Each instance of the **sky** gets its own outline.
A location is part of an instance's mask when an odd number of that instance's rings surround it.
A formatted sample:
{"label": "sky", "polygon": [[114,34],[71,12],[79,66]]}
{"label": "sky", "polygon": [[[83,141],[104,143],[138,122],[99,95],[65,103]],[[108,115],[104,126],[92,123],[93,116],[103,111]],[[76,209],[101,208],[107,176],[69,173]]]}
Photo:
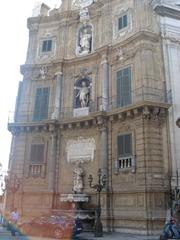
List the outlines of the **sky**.
{"label": "sky", "polygon": [[[18,82],[23,80],[23,77],[20,73],[20,65],[24,64],[25,62],[28,43],[28,30],[26,26],[27,18],[32,16],[32,10],[37,2],[38,1],[32,0],[17,0],[11,1],[3,0],[1,3],[0,26],[0,51],[1,57],[0,61],[1,67],[0,66],[1,75],[0,73],[1,78],[0,105],[0,148],[1,152],[0,157],[0,163],[2,163],[4,172],[8,166],[10,148],[11,142],[11,133],[8,132],[7,128],[9,113],[14,111],[16,98],[18,87]],[[60,7],[61,1],[59,0],[44,0],[43,2],[53,9],[56,6]]]}

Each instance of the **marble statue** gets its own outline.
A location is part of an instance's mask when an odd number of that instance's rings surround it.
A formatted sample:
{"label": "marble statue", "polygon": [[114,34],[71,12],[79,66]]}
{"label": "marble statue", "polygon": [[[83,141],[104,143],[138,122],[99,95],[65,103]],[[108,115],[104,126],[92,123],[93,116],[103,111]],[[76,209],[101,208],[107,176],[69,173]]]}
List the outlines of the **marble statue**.
{"label": "marble statue", "polygon": [[84,172],[81,166],[80,167],[80,163],[78,163],[73,172],[74,185],[73,188],[74,193],[82,193],[83,187],[83,180]]}
{"label": "marble statue", "polygon": [[87,107],[88,107],[89,99],[89,86],[88,88],[85,81],[82,81],[81,86],[79,89],[79,91],[76,97],[79,98],[80,103],[82,108]]}
{"label": "marble statue", "polygon": [[88,33],[87,28],[83,28],[85,29],[80,33],[80,43],[81,53],[89,53],[91,49],[91,35],[92,34]]}

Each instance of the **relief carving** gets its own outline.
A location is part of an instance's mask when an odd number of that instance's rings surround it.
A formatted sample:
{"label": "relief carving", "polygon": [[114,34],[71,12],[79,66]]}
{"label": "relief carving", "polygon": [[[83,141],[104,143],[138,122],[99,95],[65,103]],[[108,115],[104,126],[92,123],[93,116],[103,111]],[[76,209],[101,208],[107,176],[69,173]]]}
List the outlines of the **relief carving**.
{"label": "relief carving", "polygon": [[68,140],[66,145],[67,161],[72,163],[76,163],[78,162],[82,163],[84,162],[93,161],[94,159],[96,147],[95,140],[94,138],[86,138],[79,137],[79,138],[75,140]]}

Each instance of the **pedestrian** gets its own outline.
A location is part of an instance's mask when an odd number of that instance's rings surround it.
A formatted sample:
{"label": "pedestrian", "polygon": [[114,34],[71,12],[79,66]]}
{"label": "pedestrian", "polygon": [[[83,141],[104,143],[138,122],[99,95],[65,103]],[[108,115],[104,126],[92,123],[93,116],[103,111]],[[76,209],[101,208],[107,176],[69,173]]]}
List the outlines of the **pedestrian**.
{"label": "pedestrian", "polygon": [[11,228],[10,226],[11,235],[14,236],[15,236],[17,223],[19,218],[19,215],[16,208],[13,208],[15,209],[11,212],[10,216]]}

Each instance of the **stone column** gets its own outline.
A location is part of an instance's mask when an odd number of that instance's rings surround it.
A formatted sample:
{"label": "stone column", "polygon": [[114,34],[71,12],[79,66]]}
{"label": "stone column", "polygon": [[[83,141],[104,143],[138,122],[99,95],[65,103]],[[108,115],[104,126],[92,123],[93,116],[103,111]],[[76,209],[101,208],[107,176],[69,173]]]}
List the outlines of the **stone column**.
{"label": "stone column", "polygon": [[101,63],[102,65],[102,100],[101,109],[99,110],[104,111],[108,111],[109,94],[109,65],[105,56],[104,55]]}
{"label": "stone column", "polygon": [[55,95],[54,110],[51,117],[52,119],[59,120],[60,114],[61,100],[61,96],[62,80],[62,72],[59,72],[55,74],[56,80],[56,90]]}
{"label": "stone column", "polygon": [[54,128],[52,132],[51,130],[51,146],[50,157],[48,167],[48,191],[53,192],[54,192],[55,188],[56,172],[56,160],[57,144],[57,133],[56,133]]}
{"label": "stone column", "polygon": [[107,177],[108,171],[108,143],[108,139],[107,130],[106,126],[102,126],[100,129],[100,168],[102,169],[102,173],[106,175]]}

